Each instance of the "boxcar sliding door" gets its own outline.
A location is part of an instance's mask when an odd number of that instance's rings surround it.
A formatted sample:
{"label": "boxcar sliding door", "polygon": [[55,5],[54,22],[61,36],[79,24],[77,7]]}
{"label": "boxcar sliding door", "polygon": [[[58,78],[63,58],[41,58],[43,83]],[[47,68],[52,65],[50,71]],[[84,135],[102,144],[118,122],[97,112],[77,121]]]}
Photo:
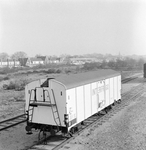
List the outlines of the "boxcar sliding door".
{"label": "boxcar sliding door", "polygon": [[104,84],[105,86],[105,80],[103,81],[99,81],[98,84],[98,98],[99,96],[98,103],[98,111],[103,110],[101,109],[105,108],[105,89]]}

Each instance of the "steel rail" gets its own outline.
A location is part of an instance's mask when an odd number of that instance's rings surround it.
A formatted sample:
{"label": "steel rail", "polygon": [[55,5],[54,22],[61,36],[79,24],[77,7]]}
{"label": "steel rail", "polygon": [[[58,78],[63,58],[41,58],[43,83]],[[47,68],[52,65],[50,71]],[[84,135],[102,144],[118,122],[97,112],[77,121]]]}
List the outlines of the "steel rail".
{"label": "steel rail", "polygon": [[26,122],[25,114],[20,114],[22,115],[19,115],[15,117],[5,120],[1,121],[0,124],[0,131],[4,130],[17,125],[21,123]]}

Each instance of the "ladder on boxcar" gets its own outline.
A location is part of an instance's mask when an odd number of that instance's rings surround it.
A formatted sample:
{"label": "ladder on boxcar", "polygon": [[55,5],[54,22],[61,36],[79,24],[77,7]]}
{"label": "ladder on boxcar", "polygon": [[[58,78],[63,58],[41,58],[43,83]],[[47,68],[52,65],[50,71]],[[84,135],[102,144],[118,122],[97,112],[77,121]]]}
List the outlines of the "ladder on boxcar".
{"label": "ladder on boxcar", "polygon": [[[28,115],[27,120],[30,122],[32,122],[33,115],[34,109],[34,107],[30,105],[36,101],[36,89],[31,89],[29,98],[29,102],[27,114]],[[34,99],[30,98],[32,97],[32,93],[34,92]]]}
{"label": "ladder on boxcar", "polygon": [[[50,102],[52,111],[53,117],[58,129],[59,129],[59,126],[61,126],[61,120],[60,119],[58,110],[56,101],[55,96],[53,89],[50,90],[50,93],[49,91],[45,89],[46,90],[43,90],[45,96],[45,92],[47,92],[48,93],[49,101]],[[52,104],[51,97],[49,93],[53,94],[52,95],[53,101],[54,99],[54,104]]]}

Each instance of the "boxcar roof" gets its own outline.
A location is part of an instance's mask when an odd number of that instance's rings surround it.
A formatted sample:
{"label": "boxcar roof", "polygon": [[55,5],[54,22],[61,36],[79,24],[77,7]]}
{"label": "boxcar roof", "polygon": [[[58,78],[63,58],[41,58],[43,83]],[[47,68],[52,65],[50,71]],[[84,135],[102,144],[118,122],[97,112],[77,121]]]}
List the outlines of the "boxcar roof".
{"label": "boxcar roof", "polygon": [[52,80],[55,80],[61,83],[65,86],[66,89],[68,89],[80,86],[94,82],[106,79],[112,77],[119,75],[120,75],[120,72],[115,71],[110,69],[100,69],[100,70],[81,73],[74,74],[64,75],[57,77],[54,79]]}

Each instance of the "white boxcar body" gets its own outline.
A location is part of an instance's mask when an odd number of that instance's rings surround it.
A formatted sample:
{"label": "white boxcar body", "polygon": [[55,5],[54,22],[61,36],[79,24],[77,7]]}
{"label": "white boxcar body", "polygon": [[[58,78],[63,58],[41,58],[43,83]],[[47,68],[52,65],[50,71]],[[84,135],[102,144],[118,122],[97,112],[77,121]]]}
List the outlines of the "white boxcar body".
{"label": "white boxcar body", "polygon": [[[28,122],[34,124],[40,124],[52,126],[59,126],[67,128],[67,132],[74,126],[78,124],[86,119],[91,116],[109,106],[114,103],[114,101],[121,99],[121,73],[112,70],[107,69],[101,70],[90,72],[81,73],[68,75],[61,75],[58,77],[35,81],[28,84],[25,89],[26,97],[26,110],[28,114]],[[68,115],[68,122],[66,123],[64,115]],[[55,110],[59,113],[56,115],[54,110]]]}

